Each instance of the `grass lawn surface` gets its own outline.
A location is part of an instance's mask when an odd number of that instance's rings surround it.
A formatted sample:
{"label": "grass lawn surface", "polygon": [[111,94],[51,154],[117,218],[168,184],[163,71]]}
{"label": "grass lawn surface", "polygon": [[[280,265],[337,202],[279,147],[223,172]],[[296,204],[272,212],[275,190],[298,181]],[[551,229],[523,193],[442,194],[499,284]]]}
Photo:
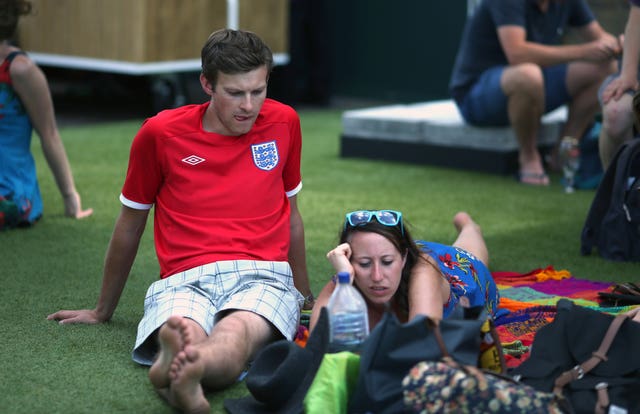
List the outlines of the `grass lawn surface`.
{"label": "grass lawn surface", "polygon": [[[34,149],[45,206],[45,216],[34,228],[0,232],[1,257],[0,324],[2,355],[0,359],[0,413],[169,413],[173,412],[155,393],[147,377],[147,368],[137,366],[130,357],[146,289],[158,276],[150,219],[127,285],[113,318],[109,323],[95,326],[60,326],[44,317],[59,309],[91,308],[95,305],[101,282],[104,255],[120,205],[118,198],[126,170],[130,143],[142,120],[78,126],[66,126],[61,130],[84,206],[96,209],[92,217],[79,221],[64,218],[62,202],[42,155],[38,138],[34,138]],[[617,281],[638,280],[638,264],[607,262],[595,255],[584,257],[579,254],[580,232],[595,191],[563,192],[557,175],[552,176],[553,183],[548,189],[520,185],[511,177],[396,163],[339,158],[339,136],[341,129],[341,112],[336,110],[304,110],[300,112],[303,128],[303,188],[298,198],[305,225],[308,267],[313,289],[316,295],[333,273],[324,255],[335,245],[345,211],[364,208],[388,208],[402,211],[415,237],[447,243],[454,241],[455,233],[451,220],[455,212],[466,209],[482,227],[491,253],[491,270],[525,272],[552,264],[557,269],[567,269],[577,278]],[[242,382],[222,393],[209,394],[213,412],[223,412],[223,398],[243,396],[248,392]]]}

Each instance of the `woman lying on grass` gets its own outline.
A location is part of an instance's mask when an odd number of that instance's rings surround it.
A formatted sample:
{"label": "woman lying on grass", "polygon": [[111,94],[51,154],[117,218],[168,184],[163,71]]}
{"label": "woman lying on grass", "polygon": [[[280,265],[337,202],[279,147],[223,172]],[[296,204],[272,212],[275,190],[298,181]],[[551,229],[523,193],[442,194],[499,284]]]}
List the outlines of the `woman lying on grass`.
{"label": "woman lying on grass", "polygon": [[[352,282],[361,293],[367,304],[370,329],[375,327],[387,309],[391,310],[401,322],[405,322],[422,313],[437,319],[447,318],[457,306],[485,306],[491,315],[497,307],[499,298],[497,288],[488,269],[489,253],[479,225],[465,212],[458,212],[452,221],[459,233],[452,246],[412,238],[400,212],[391,210],[362,210],[347,213],[339,245],[328,253],[327,257],[337,272],[348,272],[352,277]],[[310,323],[311,329],[315,326],[321,308],[327,304],[336,284],[334,280],[326,284],[319,295],[313,310]]]}

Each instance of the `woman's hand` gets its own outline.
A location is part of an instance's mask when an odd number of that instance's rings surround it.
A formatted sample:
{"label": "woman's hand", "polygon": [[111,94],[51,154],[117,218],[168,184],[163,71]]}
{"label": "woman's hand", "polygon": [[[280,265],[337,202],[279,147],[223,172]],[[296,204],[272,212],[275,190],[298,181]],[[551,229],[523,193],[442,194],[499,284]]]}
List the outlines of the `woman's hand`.
{"label": "woman's hand", "polygon": [[82,208],[80,196],[77,191],[73,191],[70,195],[64,197],[65,211],[65,216],[73,218],[80,219],[91,216],[93,213],[93,208],[83,209]]}
{"label": "woman's hand", "polygon": [[350,262],[350,258],[352,254],[351,246],[347,243],[342,243],[327,253],[327,258],[332,265],[336,271],[336,273],[341,272],[348,272],[351,276],[352,280],[354,275],[354,271],[353,267]]}

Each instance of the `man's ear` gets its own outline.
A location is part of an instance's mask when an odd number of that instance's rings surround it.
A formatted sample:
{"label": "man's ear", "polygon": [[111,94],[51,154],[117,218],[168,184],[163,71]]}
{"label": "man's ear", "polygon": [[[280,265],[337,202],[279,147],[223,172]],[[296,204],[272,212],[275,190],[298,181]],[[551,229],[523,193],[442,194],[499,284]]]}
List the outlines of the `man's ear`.
{"label": "man's ear", "polygon": [[212,96],[214,92],[213,87],[208,79],[201,72],[199,79],[200,79],[200,83],[203,90],[207,95]]}

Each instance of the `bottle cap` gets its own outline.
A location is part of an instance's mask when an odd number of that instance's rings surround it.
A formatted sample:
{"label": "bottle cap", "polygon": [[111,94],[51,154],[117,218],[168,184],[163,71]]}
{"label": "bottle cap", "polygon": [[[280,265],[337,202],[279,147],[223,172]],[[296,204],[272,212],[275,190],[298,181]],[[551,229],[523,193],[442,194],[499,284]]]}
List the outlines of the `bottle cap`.
{"label": "bottle cap", "polygon": [[338,280],[338,283],[344,284],[348,284],[350,281],[350,274],[347,272],[338,272],[337,276]]}

